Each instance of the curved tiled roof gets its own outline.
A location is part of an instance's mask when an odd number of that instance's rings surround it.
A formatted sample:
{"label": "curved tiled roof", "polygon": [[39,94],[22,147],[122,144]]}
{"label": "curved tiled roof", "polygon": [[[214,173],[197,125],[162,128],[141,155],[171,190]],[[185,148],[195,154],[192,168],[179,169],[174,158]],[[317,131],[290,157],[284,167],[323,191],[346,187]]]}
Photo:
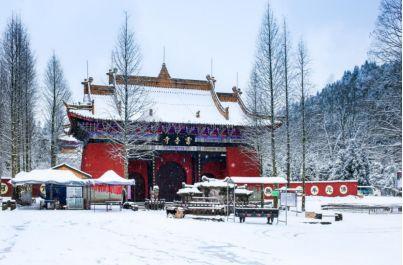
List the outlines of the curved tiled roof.
{"label": "curved tiled roof", "polygon": [[[129,79],[129,84],[143,91],[147,107],[133,119],[137,121],[178,123],[247,126],[247,112],[239,95],[235,89],[232,93],[215,93],[215,81],[213,77],[207,76],[205,80],[195,80],[171,78],[164,63],[158,77],[132,76]],[[87,94],[85,98],[90,99],[87,104],[79,105],[67,105],[68,111],[80,116],[90,118],[108,120],[120,120],[119,114],[114,110],[114,95],[115,87],[122,84],[122,77],[109,70],[109,86],[92,85],[91,81],[84,81],[84,93]],[[83,108],[82,106],[88,106],[88,103],[92,108]]]}

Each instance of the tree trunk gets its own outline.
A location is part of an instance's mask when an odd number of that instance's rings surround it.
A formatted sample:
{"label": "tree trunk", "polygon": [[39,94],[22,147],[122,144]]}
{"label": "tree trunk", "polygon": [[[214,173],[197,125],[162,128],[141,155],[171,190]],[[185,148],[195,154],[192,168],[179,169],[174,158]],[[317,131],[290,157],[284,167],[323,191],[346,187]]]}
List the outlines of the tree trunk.
{"label": "tree trunk", "polygon": [[301,104],[302,124],[302,184],[303,188],[302,201],[302,208],[301,206],[302,211],[305,211],[305,196],[306,192],[305,188],[306,160],[306,141],[305,110],[305,98],[304,77],[304,65],[302,65],[301,74],[301,95],[302,93],[301,100]]}
{"label": "tree trunk", "polygon": [[284,71],[285,93],[285,107],[286,113],[285,117],[286,123],[286,167],[287,187],[291,186],[290,185],[291,171],[291,162],[290,141],[289,119],[289,100],[288,73],[288,57],[287,36],[287,30],[286,23],[284,20]]}

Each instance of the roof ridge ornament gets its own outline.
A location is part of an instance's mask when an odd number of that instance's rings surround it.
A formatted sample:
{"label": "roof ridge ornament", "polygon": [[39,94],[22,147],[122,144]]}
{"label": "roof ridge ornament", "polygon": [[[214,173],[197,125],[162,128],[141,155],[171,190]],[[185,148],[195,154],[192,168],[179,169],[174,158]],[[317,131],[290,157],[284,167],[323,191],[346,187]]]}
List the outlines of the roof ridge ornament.
{"label": "roof ridge ornament", "polygon": [[260,118],[261,119],[270,119],[271,117],[270,115],[258,113],[254,113],[250,110],[248,108],[243,101],[240,95],[242,94],[242,92],[240,88],[236,86],[233,86],[232,90],[234,95],[236,96],[238,104],[239,104],[242,110],[247,116]]}
{"label": "roof ridge ornament", "polygon": [[165,61],[162,65],[160,72],[158,76],[159,79],[166,80],[170,80],[171,78],[166,66]]}
{"label": "roof ridge ornament", "polygon": [[215,83],[216,81],[214,77],[209,75],[207,75],[206,78],[209,82],[211,87],[210,93],[212,97],[214,103],[216,107],[222,116],[227,120],[229,120],[229,108],[227,107],[224,108],[221,103],[215,91]]}

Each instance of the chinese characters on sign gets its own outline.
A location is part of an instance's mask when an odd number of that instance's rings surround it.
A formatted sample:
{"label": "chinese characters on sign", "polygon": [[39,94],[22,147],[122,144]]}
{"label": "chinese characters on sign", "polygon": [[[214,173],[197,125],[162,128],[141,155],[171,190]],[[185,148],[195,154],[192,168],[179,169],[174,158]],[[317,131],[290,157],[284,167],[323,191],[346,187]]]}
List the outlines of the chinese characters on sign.
{"label": "chinese characters on sign", "polygon": [[341,185],[339,191],[340,189],[340,193],[344,195],[345,194],[348,192],[348,189],[346,185]]}
{"label": "chinese characters on sign", "polygon": [[164,134],[160,136],[160,142],[164,145],[176,145],[181,146],[179,145],[185,146],[189,146],[193,144],[194,142],[194,136],[184,135],[174,135]]}
{"label": "chinese characters on sign", "polygon": [[312,186],[310,190],[312,195],[317,195],[319,192],[319,188],[318,187],[314,185],[315,186]]}
{"label": "chinese characters on sign", "polygon": [[325,189],[326,194],[330,195],[333,194],[333,187],[331,185],[327,185]]}
{"label": "chinese characters on sign", "polygon": [[5,195],[8,191],[8,187],[7,184],[3,183],[1,183],[0,188],[0,193],[1,195]]}

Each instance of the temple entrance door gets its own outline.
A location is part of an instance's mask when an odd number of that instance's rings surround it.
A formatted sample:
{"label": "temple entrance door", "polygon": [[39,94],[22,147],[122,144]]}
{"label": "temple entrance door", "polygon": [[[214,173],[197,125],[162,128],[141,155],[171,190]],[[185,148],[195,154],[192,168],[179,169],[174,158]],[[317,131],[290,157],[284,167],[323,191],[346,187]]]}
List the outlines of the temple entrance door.
{"label": "temple entrance door", "polygon": [[143,177],[138,173],[131,173],[129,177],[131,179],[135,179],[135,184],[134,186],[130,186],[131,192],[131,200],[136,201],[145,201],[145,183]]}
{"label": "temple entrance door", "polygon": [[176,193],[182,186],[182,182],[185,182],[186,176],[184,169],[179,165],[173,162],[168,162],[160,167],[159,171],[157,172],[156,179],[156,183],[159,187],[159,198],[167,201],[171,201],[179,199]]}
{"label": "temple entrance door", "polygon": [[207,173],[202,173],[201,176],[205,176],[209,178],[214,178],[215,179],[216,178],[213,174]]}

